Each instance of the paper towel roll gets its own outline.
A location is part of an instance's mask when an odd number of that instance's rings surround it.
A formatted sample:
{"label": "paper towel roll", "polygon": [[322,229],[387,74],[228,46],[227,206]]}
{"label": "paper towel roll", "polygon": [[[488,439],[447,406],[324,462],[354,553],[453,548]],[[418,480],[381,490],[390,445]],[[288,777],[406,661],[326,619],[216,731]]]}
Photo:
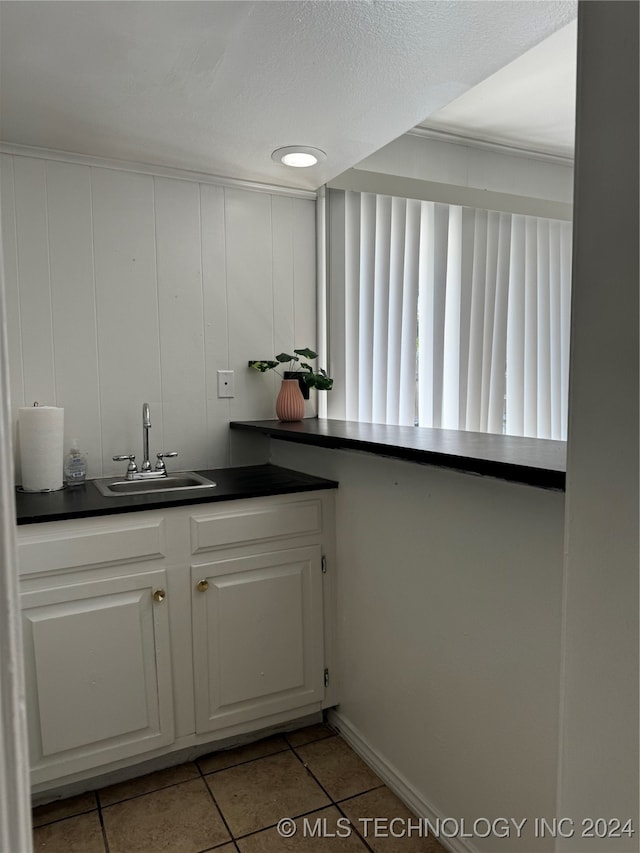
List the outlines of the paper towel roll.
{"label": "paper towel roll", "polygon": [[18,428],[23,490],[29,492],[52,491],[61,489],[63,485],[64,408],[45,406],[33,406],[18,408]]}

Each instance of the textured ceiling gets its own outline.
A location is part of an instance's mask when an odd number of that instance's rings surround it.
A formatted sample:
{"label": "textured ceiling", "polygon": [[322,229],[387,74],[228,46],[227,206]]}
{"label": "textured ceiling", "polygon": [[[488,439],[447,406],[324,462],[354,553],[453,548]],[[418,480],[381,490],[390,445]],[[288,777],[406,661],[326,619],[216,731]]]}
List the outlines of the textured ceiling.
{"label": "textured ceiling", "polygon": [[[312,190],[371,154],[572,20],[577,9],[574,0],[490,0],[349,2],[242,2],[1,2],[0,6],[0,139],[8,142],[180,168]],[[274,148],[294,144],[312,145],[327,151],[327,160],[308,170],[291,170],[270,160]]]}

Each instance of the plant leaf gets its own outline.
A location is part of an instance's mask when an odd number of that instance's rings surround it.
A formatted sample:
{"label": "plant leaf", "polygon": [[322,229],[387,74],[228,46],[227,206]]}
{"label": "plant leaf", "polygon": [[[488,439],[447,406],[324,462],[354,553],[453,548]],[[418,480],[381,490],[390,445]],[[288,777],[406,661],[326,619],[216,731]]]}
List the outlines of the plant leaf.
{"label": "plant leaf", "polygon": [[315,388],[319,390],[331,390],[333,383],[333,379],[320,373],[311,373],[302,374],[303,381],[311,388]]}
{"label": "plant leaf", "polygon": [[249,361],[249,367],[263,373],[273,368],[279,366],[277,361]]}
{"label": "plant leaf", "polygon": [[277,362],[282,363],[293,361],[299,361],[295,355],[291,355],[286,353],[281,353],[275,356]]}
{"label": "plant leaf", "polygon": [[316,387],[320,390],[331,390],[333,386],[333,379],[326,376],[317,375]]}
{"label": "plant leaf", "polygon": [[313,370],[312,366],[304,362],[301,362],[300,365],[302,368],[307,370],[311,372],[313,372]]}
{"label": "plant leaf", "polygon": [[294,352],[298,355],[300,355],[308,359],[313,359],[317,358],[317,353],[313,352],[310,348],[305,348],[303,349],[295,349]]}

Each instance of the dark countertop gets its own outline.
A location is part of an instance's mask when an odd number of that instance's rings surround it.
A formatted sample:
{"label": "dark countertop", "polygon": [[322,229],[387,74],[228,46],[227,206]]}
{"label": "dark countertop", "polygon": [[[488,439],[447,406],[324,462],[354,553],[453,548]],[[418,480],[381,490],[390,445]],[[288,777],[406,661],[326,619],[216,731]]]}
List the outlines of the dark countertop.
{"label": "dark countertop", "polygon": [[155,494],[108,497],[102,495],[90,479],[83,485],[43,494],[30,494],[19,492],[15,493],[17,524],[26,524],[167,508],[186,505],[198,504],[337,488],[338,482],[316,477],[269,464],[264,465],[197,471],[217,482],[217,487],[204,494],[200,492],[171,492]]}
{"label": "dark countertop", "polygon": [[230,422],[231,429],[255,431],[276,439],[327,448],[350,449],[512,481],[545,488],[564,490],[566,475],[566,442],[452,430],[397,426],[314,418],[292,423],[282,423],[276,420],[241,422]]}

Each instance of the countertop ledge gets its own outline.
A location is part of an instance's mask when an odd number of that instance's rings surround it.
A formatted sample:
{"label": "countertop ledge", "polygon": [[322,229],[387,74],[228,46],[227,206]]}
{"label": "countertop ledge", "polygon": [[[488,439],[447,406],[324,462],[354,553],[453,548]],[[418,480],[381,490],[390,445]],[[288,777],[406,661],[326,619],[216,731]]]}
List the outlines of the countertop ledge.
{"label": "countertop ledge", "polygon": [[230,422],[231,429],[255,431],[276,439],[327,448],[358,450],[374,454],[486,476],[548,489],[564,490],[566,477],[566,442],[503,435],[441,429],[374,424],[318,418],[311,418],[293,423],[282,423],[276,420]]}
{"label": "countertop ledge", "polygon": [[102,496],[90,479],[83,485],[44,494],[31,494],[16,492],[16,516],[19,525],[160,509],[257,497],[261,497],[338,488],[338,482],[309,475],[270,464],[197,471],[217,482],[217,487],[204,495],[200,492],[177,492],[149,495],[133,495],[113,497]]}

